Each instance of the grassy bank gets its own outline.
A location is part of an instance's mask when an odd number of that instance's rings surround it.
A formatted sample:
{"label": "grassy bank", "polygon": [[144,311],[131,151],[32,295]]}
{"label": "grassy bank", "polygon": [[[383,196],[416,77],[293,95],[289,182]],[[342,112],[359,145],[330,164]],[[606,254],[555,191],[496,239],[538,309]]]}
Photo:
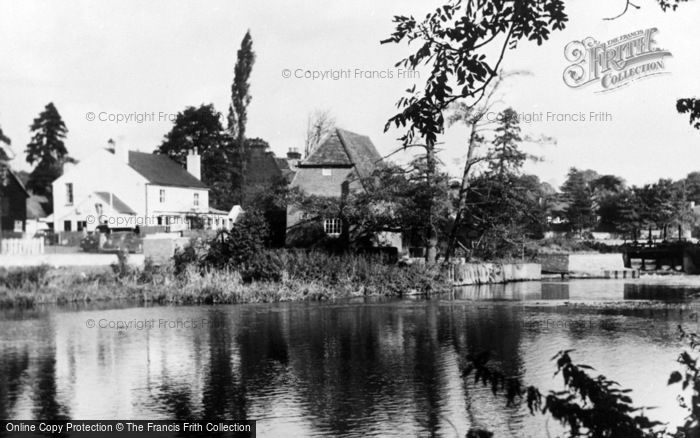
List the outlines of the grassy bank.
{"label": "grassy bank", "polygon": [[341,256],[318,253],[296,253],[278,252],[272,261],[256,266],[246,265],[241,271],[228,269],[200,269],[193,265],[184,266],[177,272],[172,266],[155,266],[148,262],[140,270],[129,267],[124,259],[110,269],[55,269],[45,266],[11,269],[0,269],[0,307],[31,306],[39,304],[111,301],[125,301],[141,303],[205,304],[226,303],[244,303],[335,299],[362,296],[398,296],[417,293],[430,293],[448,289],[438,270],[419,266],[401,266],[385,263],[378,259],[358,256]]}

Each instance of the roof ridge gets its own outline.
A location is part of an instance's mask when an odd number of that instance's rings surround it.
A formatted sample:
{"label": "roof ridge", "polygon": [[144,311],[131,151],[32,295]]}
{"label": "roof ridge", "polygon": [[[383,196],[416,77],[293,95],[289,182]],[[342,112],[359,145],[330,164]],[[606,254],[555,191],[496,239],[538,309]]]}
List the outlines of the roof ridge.
{"label": "roof ridge", "polygon": [[335,128],[336,132],[336,133],[345,152],[349,160],[352,164],[353,167],[356,167],[356,164],[353,155],[351,154],[349,149],[347,145],[347,139],[344,138],[343,129],[341,128]]}
{"label": "roof ridge", "polygon": [[159,154],[128,150],[129,155],[127,165],[147,180],[151,184],[167,186],[174,186],[201,189],[209,189],[204,183],[188,172],[186,167],[172,159],[168,154]]}
{"label": "roof ridge", "polygon": [[364,175],[364,169],[361,169],[358,164],[361,158],[355,155],[357,151],[348,147],[346,143],[345,133],[351,134],[355,136],[362,137],[366,137],[371,143],[371,139],[367,136],[365,136],[353,132],[345,130],[341,128],[336,128],[336,130],[347,155],[352,164],[353,172],[347,176],[350,176],[354,171],[355,177],[353,180],[359,181],[362,186],[367,190],[365,178],[370,175]]}

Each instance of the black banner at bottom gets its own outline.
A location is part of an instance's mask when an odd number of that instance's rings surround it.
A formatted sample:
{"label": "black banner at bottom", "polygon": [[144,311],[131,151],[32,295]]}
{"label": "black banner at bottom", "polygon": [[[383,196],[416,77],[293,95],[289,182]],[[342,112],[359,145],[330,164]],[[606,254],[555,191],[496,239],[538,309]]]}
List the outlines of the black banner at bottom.
{"label": "black banner at bottom", "polygon": [[256,422],[248,420],[179,420],[175,421],[167,420],[75,420],[53,421],[17,420],[0,420],[0,437],[13,437],[22,438],[51,436],[52,437],[120,437],[124,438],[134,436],[149,437],[227,437],[244,438],[256,436]]}

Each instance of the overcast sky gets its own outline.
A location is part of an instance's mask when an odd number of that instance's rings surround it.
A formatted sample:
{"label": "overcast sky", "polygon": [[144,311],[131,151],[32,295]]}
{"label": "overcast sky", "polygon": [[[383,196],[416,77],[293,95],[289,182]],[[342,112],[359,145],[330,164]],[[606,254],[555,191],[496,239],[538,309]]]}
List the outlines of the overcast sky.
{"label": "overcast sky", "polygon": [[[187,106],[211,103],[224,114],[227,109],[236,54],[245,31],[250,28],[257,57],[251,80],[252,101],[249,110],[248,135],[266,139],[277,154],[284,154],[289,147],[302,147],[307,114],[317,108],[330,109],[342,128],[370,136],[382,154],[397,148],[399,131],[383,132],[385,122],[394,113],[396,101],[415,79],[397,77],[393,64],[409,51],[406,46],[378,44],[392,32],[392,15],[412,13],[422,15],[441,3],[423,0],[387,2],[369,1],[206,1],[0,1],[0,123],[19,158],[13,164],[25,170],[24,149],[29,139],[29,125],[48,102],[54,102],[70,131],[67,140],[68,152],[77,159],[85,158],[112,138],[138,150],[152,151],[172,125],[165,115],[177,113]],[[700,95],[699,2],[682,5],[677,13],[662,13],[654,0],[638,0],[641,10],[632,10],[614,22],[602,20],[621,12],[625,0],[576,0],[566,3],[570,21],[565,31],[556,33],[541,47],[529,42],[506,54],[504,69],[530,71],[533,75],[512,80],[504,90],[503,101],[520,112],[589,113],[594,110],[611,113],[611,122],[538,122],[523,125],[524,132],[555,137],[557,145],[527,145],[528,150],[545,158],[544,162],[528,165],[528,170],[559,186],[571,165],[619,175],[635,185],[665,177],[677,179],[700,168],[700,132],[690,128],[686,117],[675,113],[675,99]],[[566,43],[590,36],[602,41],[652,26],[658,28],[657,45],[672,52],[673,58],[665,58],[669,74],[651,77],[609,93],[595,93],[593,88],[569,89],[562,81],[562,71],[569,64],[563,56]],[[295,79],[296,69],[321,71],[331,69],[393,70],[393,78],[321,80]],[[451,128],[444,134],[444,161],[455,175],[459,170],[455,160],[464,155],[465,129]],[[155,113],[155,121],[120,123],[86,119],[91,111],[98,119],[112,114]],[[283,69],[291,70],[293,78],[283,78]]]}

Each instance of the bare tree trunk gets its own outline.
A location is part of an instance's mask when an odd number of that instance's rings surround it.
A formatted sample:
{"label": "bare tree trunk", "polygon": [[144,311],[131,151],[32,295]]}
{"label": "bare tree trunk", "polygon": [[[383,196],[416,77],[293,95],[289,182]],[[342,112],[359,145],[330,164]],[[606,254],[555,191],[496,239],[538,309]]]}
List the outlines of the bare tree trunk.
{"label": "bare tree trunk", "polygon": [[477,137],[476,133],[477,127],[477,121],[473,121],[470,126],[470,133],[467,156],[462,177],[460,189],[458,197],[458,203],[455,220],[450,233],[447,251],[445,257],[445,261],[449,261],[453,254],[456,244],[459,227],[466,205],[466,199],[469,186],[469,172],[471,168],[474,152],[476,148],[476,141]]}
{"label": "bare tree trunk", "polygon": [[[437,259],[437,245],[438,241],[437,234],[437,230],[435,226],[433,215],[434,205],[434,199],[432,194],[429,199],[428,212],[428,233],[426,257],[426,263],[431,264],[435,263]],[[435,167],[436,169],[434,144],[428,142],[426,146],[426,165],[427,163],[426,180],[428,190],[432,191],[434,181]]]}
{"label": "bare tree trunk", "polygon": [[247,175],[247,159],[248,157],[245,139],[244,137],[239,135],[238,139],[236,140],[240,157],[239,170],[240,174],[239,178],[240,184],[240,200],[239,204],[242,206],[246,204]]}

